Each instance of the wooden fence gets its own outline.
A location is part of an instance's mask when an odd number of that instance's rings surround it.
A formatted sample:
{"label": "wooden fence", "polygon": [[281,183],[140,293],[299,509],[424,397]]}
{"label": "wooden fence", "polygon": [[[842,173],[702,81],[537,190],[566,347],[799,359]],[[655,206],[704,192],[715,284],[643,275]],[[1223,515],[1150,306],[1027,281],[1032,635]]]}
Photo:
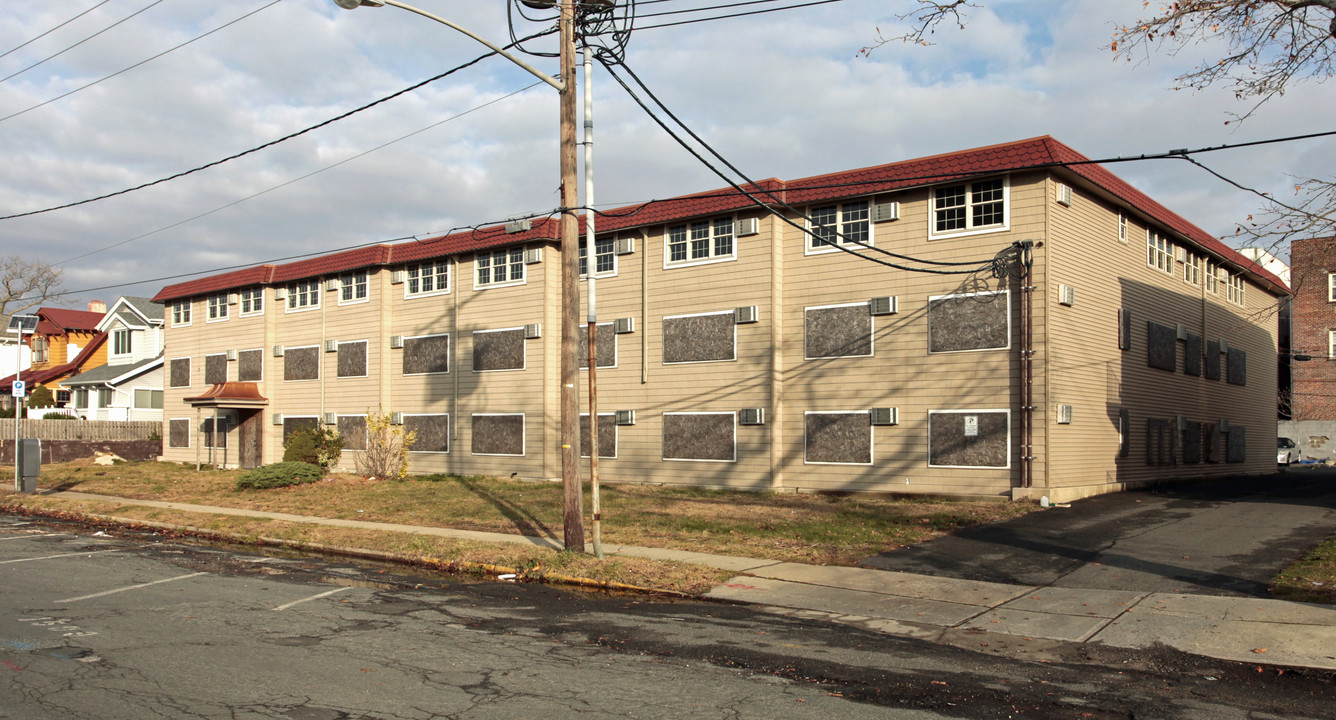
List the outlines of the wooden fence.
{"label": "wooden fence", "polygon": [[[162,423],[157,421],[100,421],[19,419],[19,437],[53,441],[62,440],[79,440],[99,442],[149,440],[161,437]],[[12,442],[15,437],[15,419],[0,419],[0,441]]]}

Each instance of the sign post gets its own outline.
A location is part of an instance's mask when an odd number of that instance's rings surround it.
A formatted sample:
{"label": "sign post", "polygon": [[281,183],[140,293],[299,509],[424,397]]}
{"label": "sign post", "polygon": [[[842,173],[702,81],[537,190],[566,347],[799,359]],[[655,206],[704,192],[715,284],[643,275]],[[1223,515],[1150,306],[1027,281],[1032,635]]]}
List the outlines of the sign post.
{"label": "sign post", "polygon": [[21,491],[19,452],[19,421],[22,414],[23,400],[26,396],[26,382],[20,379],[23,339],[25,334],[34,333],[39,320],[37,315],[15,315],[11,316],[6,332],[16,335],[16,350],[15,379],[11,386],[11,394],[14,400],[14,488],[16,492]]}

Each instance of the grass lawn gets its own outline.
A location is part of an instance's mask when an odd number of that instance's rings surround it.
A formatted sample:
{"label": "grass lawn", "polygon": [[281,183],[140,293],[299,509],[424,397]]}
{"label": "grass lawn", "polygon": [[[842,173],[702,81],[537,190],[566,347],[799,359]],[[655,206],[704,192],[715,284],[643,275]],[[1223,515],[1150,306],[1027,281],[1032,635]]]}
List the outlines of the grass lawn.
{"label": "grass lawn", "polygon": [[[388,551],[450,563],[483,563],[525,569],[541,566],[546,572],[577,575],[615,582],[694,593],[721,580],[714,569],[682,570],[673,564],[621,558],[598,561],[578,553],[559,553],[535,547],[427,539],[401,533],[382,533],[226,516],[179,512],[133,505],[136,499],[168,501],[346,519],[536,536],[562,540],[561,484],[537,483],[478,476],[415,475],[403,481],[372,481],[338,473],[321,482],[285,488],[237,491],[234,487],[239,471],[195,470],[193,466],[151,462],[96,466],[84,461],[43,466],[40,487],[116,496],[122,502],[108,503],[35,496],[8,495],[2,503],[51,513],[68,512],[105,515],[184,525],[249,537],[267,537]],[[637,485],[604,485],[601,493],[604,543],[636,545],[818,564],[853,565],[861,558],[944,535],[960,528],[1007,519],[1036,509],[1031,503],[755,493]],[[586,538],[593,539],[587,518]]]}
{"label": "grass lawn", "polygon": [[1274,578],[1271,585],[1271,590],[1274,597],[1281,599],[1315,603],[1336,604],[1336,535],[1309,552],[1302,560],[1292,565]]}

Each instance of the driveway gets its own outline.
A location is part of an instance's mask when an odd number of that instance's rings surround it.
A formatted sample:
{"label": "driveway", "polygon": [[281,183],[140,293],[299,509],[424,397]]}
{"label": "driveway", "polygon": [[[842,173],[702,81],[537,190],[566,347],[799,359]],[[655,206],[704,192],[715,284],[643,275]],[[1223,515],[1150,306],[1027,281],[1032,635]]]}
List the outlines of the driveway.
{"label": "driveway", "polygon": [[860,564],[864,567],[973,580],[1060,587],[1237,596],[1267,597],[1267,583],[1276,573],[1336,532],[1336,469],[1296,469],[1272,475],[1183,484],[1100,496],[1040,511],[1009,521],[965,530],[956,535],[866,558]]}

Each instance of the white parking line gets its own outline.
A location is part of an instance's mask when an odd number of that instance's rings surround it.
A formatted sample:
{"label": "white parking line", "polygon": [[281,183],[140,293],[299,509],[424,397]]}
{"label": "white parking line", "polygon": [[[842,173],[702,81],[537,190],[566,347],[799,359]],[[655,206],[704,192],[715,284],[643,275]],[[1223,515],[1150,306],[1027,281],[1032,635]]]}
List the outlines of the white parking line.
{"label": "white parking line", "polygon": [[347,590],[352,589],[349,587],[341,587],[323,593],[317,594],[313,596],[298,600],[273,608],[274,611],[281,611],[296,605],[325,597]]}
{"label": "white parking line", "polygon": [[11,560],[0,561],[0,565],[31,561],[54,559],[68,557],[93,555],[104,553],[121,551],[122,547],[98,551],[88,551],[62,554],[38,557],[13,559]]}
{"label": "white parking line", "polygon": [[119,588],[83,596],[54,601],[58,603],[70,603],[104,596],[131,590],[143,588],[163,583],[186,579],[208,574],[204,572],[199,572],[190,574]]}
{"label": "white parking line", "polygon": [[73,534],[71,533],[39,533],[37,534],[33,534],[4,538],[0,538],[0,542],[14,540],[49,537],[60,536],[68,536]]}

